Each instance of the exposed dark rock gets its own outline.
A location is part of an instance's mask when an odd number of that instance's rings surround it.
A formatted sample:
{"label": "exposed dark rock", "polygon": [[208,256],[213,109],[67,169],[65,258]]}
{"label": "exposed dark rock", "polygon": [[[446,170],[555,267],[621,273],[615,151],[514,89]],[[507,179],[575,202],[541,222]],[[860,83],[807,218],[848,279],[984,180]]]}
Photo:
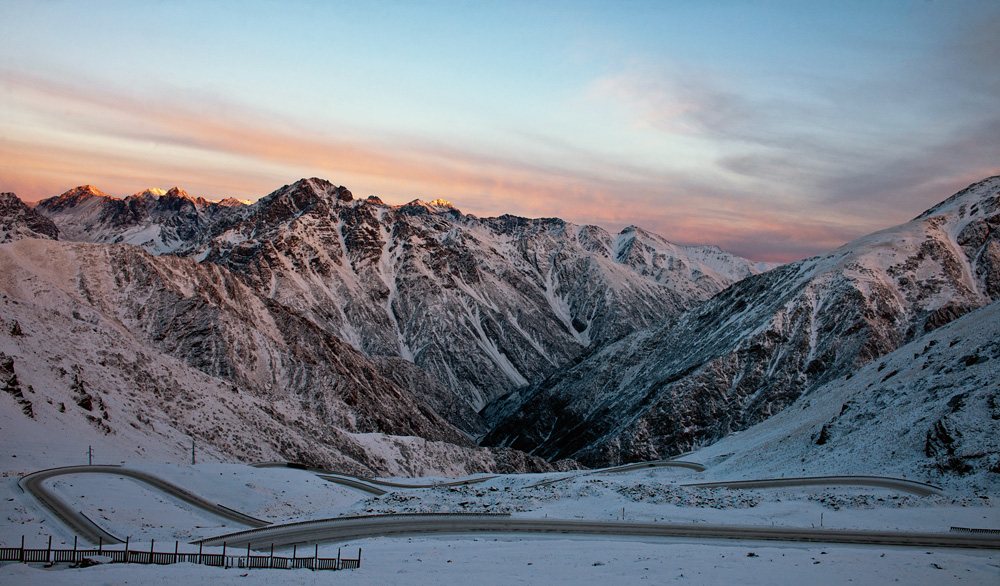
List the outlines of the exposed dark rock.
{"label": "exposed dark rock", "polygon": [[0,243],[25,238],[44,238],[58,240],[59,231],[55,223],[42,214],[26,205],[14,193],[0,193]]}

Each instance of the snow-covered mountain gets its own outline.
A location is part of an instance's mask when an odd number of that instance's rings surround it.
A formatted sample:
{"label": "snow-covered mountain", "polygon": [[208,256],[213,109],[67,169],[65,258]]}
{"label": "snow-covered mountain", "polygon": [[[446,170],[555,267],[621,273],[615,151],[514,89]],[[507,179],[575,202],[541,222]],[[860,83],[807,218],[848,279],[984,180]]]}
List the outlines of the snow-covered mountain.
{"label": "snow-covered mountain", "polygon": [[1000,484],[1000,339],[1000,300],[961,317],[858,369],[852,376],[841,377],[802,396],[785,410],[742,432],[736,433],[690,456],[711,467],[714,478],[748,478],[808,476],[841,473],[894,476],[920,479],[945,486],[955,494],[996,494]]}
{"label": "snow-covered mountain", "polygon": [[[192,437],[215,457],[255,460],[283,459],[311,463],[359,474],[440,474],[505,469],[548,470],[546,462],[507,450],[480,449],[409,390],[385,377],[379,365],[290,309],[257,294],[233,274],[213,264],[167,256],[155,257],[133,246],[71,243],[25,238],[0,246],[0,371],[2,428],[25,441],[45,441],[48,449],[103,441],[106,451],[137,454],[185,451]],[[421,457],[405,457],[419,450]]]}
{"label": "snow-covered mountain", "polygon": [[741,281],[688,312],[669,318],[665,324],[599,347],[535,385],[515,391],[491,404],[485,413],[496,425],[483,443],[510,446],[551,459],[571,457],[592,465],[654,459],[703,445],[764,420],[792,404],[805,393],[811,393],[964,314],[1000,298],[1000,177],[993,177],[967,188],[909,223],[864,237],[828,254],[793,263]]}
{"label": "snow-covered mountain", "polygon": [[14,193],[0,193],[0,243],[13,241],[25,238],[37,238],[58,239],[59,230],[56,225],[48,218],[25,204]]}
{"label": "snow-covered mountain", "polygon": [[154,188],[120,199],[107,195],[88,184],[73,189],[58,196],[40,201],[35,208],[60,226],[60,239],[100,243],[124,243],[136,245],[154,254],[172,252],[183,246],[187,247],[207,236],[211,225],[247,207],[244,202],[230,198],[215,203],[201,198],[192,198],[185,192],[176,187],[166,191]]}
{"label": "snow-covered mountain", "polygon": [[[1000,298],[1000,176],[976,183],[906,224],[867,236],[827,254],[772,269],[709,247],[681,247],[633,226],[617,234],[556,219],[478,218],[440,200],[391,206],[374,197],[357,201],[346,188],[311,178],[283,187],[250,206],[220,207],[176,193],[145,192],[119,201],[83,187],[38,205],[57,225],[59,238],[140,243],[155,255],[127,245],[91,245],[28,240],[0,245],[3,301],[0,374],[7,382],[5,418],[24,426],[49,418],[57,428],[81,414],[88,433],[149,437],[152,426],[179,446],[185,435],[195,435],[222,453],[246,459],[286,458],[327,464],[363,473],[540,469],[564,457],[598,465],[653,459],[706,445],[757,424],[793,426],[801,442],[820,448],[837,438],[839,454],[873,449],[866,434],[898,433],[878,420],[880,409],[909,409],[920,418],[893,418],[908,429],[904,449],[913,452],[918,436],[924,438],[924,454],[900,470],[936,470],[942,475],[996,473],[996,447],[986,435],[997,394],[991,346],[962,340],[971,323],[982,340],[999,331],[995,309],[978,310]],[[38,219],[11,201],[5,226],[12,239],[56,234]],[[493,451],[475,450],[469,438],[486,433]],[[926,364],[918,373],[901,355]],[[90,404],[85,414],[68,406]],[[107,393],[93,386],[108,379]],[[894,383],[921,379],[903,389]]]}
{"label": "snow-covered mountain", "polygon": [[121,201],[93,195],[92,189],[80,188],[38,205],[60,226],[64,239],[141,243],[153,228],[159,230],[148,249],[155,252],[169,251],[232,270],[257,292],[295,311],[369,356],[404,359],[418,366],[466,403],[447,410],[453,422],[474,435],[486,431],[480,418],[469,414],[510,389],[537,381],[593,346],[599,346],[636,330],[660,324],[665,316],[693,307],[741,278],[760,272],[763,268],[713,247],[681,247],[635,227],[614,236],[596,226],[577,226],[558,219],[528,219],[511,216],[483,219],[464,214],[443,200],[388,206],[375,197],[356,201],[349,190],[314,177],[282,187],[251,206],[226,214],[211,215],[187,198],[173,215],[147,212],[142,223],[131,219],[130,209],[166,209],[165,198],[136,195]]}

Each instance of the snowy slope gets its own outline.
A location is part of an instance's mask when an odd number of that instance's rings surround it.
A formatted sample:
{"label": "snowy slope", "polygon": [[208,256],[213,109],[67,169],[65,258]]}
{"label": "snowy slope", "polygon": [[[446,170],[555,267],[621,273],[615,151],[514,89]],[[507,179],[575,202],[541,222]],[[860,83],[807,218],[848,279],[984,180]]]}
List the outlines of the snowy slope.
{"label": "snowy slope", "polygon": [[[160,567],[119,564],[76,569],[14,563],[0,568],[3,584],[209,583],[214,584],[327,584],[338,579],[352,584],[623,584],[671,581],[705,584],[816,584],[871,583],[942,584],[991,583],[999,568],[996,552],[926,548],[662,538],[633,538],[563,535],[459,534],[435,536],[387,537],[317,544],[319,556],[352,555],[362,548],[362,568],[337,573],[233,568],[226,570],[185,563]],[[742,491],[682,487],[697,478],[691,470],[661,468],[620,473],[599,473],[535,488],[530,485],[557,475],[501,476],[473,486],[430,489],[395,489],[378,497],[322,481],[309,472],[284,468],[252,468],[230,464],[168,465],[129,462],[129,466],[161,476],[200,495],[261,518],[282,522],[382,512],[497,510],[525,518],[593,519],[611,521],[809,527],[835,528],[946,533],[950,524],[975,527],[996,526],[998,520],[995,498],[906,497],[886,490],[845,488]],[[240,529],[123,479],[98,475],[76,475],[52,482],[54,491],[120,535],[130,536],[133,550],[173,551],[175,539],[181,552],[198,551],[188,540]],[[35,506],[10,477],[8,496],[0,501],[0,544],[16,547],[25,533],[27,546],[44,547],[50,534],[55,547],[72,547],[73,538]],[[311,544],[297,547],[299,556],[316,551]],[[277,547],[274,555],[291,555],[294,549]]]}
{"label": "snowy slope", "polygon": [[808,392],[779,414],[696,452],[687,457],[710,465],[709,478],[749,478],[839,474],[903,476],[942,485],[959,494],[1000,494],[1000,355],[1000,302],[996,302],[962,317],[862,367],[853,376],[843,377]]}
{"label": "snowy slope", "polygon": [[597,349],[536,385],[513,393],[492,404],[486,413],[497,424],[485,441],[490,445],[507,445],[548,458],[572,457],[593,464],[648,460],[687,450],[762,421],[792,404],[800,395],[846,375],[955,318],[1000,297],[1000,176],[973,185],[911,222],[864,237],[826,255],[786,265],[740,281],[697,308],[669,320],[664,327],[642,331]]}
{"label": "snowy slope", "polygon": [[[175,257],[154,257],[132,246],[71,243],[26,239],[0,246],[0,385],[0,415],[5,442],[32,440],[40,451],[68,450],[77,462],[83,446],[96,442],[104,453],[172,459],[189,448],[190,436],[215,458],[282,459],[312,463],[363,474],[379,472],[417,473],[489,470],[547,469],[547,464],[528,458],[520,461],[526,468],[503,468],[510,452],[481,450],[406,389],[394,384],[360,353],[289,310],[255,294],[225,269]],[[440,453],[438,462],[389,461],[352,436],[359,433],[385,433],[384,443],[392,446],[395,436],[420,436],[431,441],[427,451]],[[393,457],[401,453],[395,449],[383,451]],[[402,446],[414,440],[401,438]]]}

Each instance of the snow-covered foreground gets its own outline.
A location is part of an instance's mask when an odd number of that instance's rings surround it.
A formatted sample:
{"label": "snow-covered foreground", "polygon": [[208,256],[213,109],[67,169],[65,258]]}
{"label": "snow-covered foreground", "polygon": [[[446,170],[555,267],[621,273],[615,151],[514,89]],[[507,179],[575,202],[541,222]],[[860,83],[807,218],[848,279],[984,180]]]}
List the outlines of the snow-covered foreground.
{"label": "snow-covered foreground", "polygon": [[[284,583],[416,584],[629,583],[683,581],[702,584],[848,583],[992,583],[1000,573],[1000,552],[913,548],[678,539],[572,538],[561,536],[465,535],[433,538],[380,538],[318,545],[320,557],[335,556],[339,546],[347,557],[362,548],[362,569],[337,572],[219,569],[183,564],[161,567],[110,565],[82,569],[50,568],[12,563],[0,568],[0,582],[5,584],[174,583],[252,584],[280,580]],[[1000,527],[996,499],[976,497],[914,497],[872,488],[734,490],[682,487],[711,477],[683,468],[654,468],[617,472],[501,476],[470,486],[393,490],[379,497],[325,481],[308,471],[214,463],[187,465],[138,463],[129,465],[161,477],[213,501],[254,516],[277,522],[385,512],[507,512],[517,517],[699,523],[844,528],[947,532],[950,526]],[[197,550],[186,542],[246,528],[192,508],[129,479],[93,474],[62,477],[48,481],[58,494],[113,533],[131,539],[133,549],[147,547],[152,539],[160,551],[172,550],[176,539],[183,553]],[[27,547],[44,547],[50,534],[56,547],[73,544],[73,536],[17,487],[17,475],[8,470],[3,481],[5,497],[0,504],[0,539],[4,546],[17,546],[24,534]],[[536,487],[539,482],[565,477],[563,481]]]}
{"label": "snow-covered foreground", "polygon": [[6,584],[168,584],[251,585],[279,581],[283,584],[335,584],[368,585],[405,584],[475,584],[484,586],[506,584],[628,584],[661,583],[774,585],[779,584],[839,585],[851,582],[863,584],[994,584],[998,573],[996,552],[914,551],[906,549],[835,546],[780,546],[751,543],[700,543],[666,540],[653,542],[576,540],[560,538],[520,538],[482,536],[461,539],[371,539],[360,543],[365,554],[361,569],[335,572],[312,572],[308,570],[225,570],[185,564],[161,567],[112,565],[73,570],[50,570],[13,564],[0,569],[0,578]]}

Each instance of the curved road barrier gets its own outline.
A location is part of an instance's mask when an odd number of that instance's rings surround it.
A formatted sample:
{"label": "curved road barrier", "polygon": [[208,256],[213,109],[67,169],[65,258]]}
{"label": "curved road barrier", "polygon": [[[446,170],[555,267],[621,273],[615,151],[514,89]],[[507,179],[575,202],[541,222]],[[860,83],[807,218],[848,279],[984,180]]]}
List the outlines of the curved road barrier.
{"label": "curved road barrier", "polygon": [[354,477],[336,475],[318,474],[317,476],[324,480],[353,488],[378,496],[384,495],[388,492],[366,483]]}
{"label": "curved road barrier", "polygon": [[211,514],[252,527],[263,527],[271,523],[211,502],[167,481],[148,473],[112,465],[90,465],[65,467],[38,471],[20,478],[18,484],[21,489],[30,494],[61,521],[80,536],[92,543],[123,543],[120,539],[102,529],[82,513],[74,510],[63,500],[51,492],[43,485],[44,481],[58,476],[82,474],[107,474],[132,478]]}
{"label": "curved road barrier", "polygon": [[854,544],[985,549],[1000,549],[1000,538],[991,536],[938,533],[918,533],[745,526],[722,526],[695,524],[633,523],[597,521],[513,518],[500,514],[403,514],[337,518],[280,525],[218,536],[199,541],[208,546],[227,544],[236,547],[251,547],[285,546],[295,544],[351,541],[364,538],[389,536],[512,533],[602,535],[645,538],[654,537],[678,537],[683,538]]}
{"label": "curved road barrier", "polygon": [[799,486],[866,486],[891,489],[910,493],[921,497],[934,495],[943,496],[944,494],[941,488],[930,484],[898,478],[870,476],[829,476],[827,477],[808,477],[728,481],[686,484],[682,485],[687,487],[748,489]]}
{"label": "curved road barrier", "polygon": [[442,482],[435,482],[423,484],[401,483],[368,478],[362,479],[366,482],[382,486],[398,488],[423,489],[460,486],[478,484],[498,477],[498,475],[491,475],[482,477]]}
{"label": "curved road barrier", "polygon": [[[373,478],[357,477],[339,473],[330,470],[286,462],[258,462],[249,465],[256,468],[285,467],[306,470],[319,474],[321,478],[377,495],[385,494],[386,491],[380,491],[372,485],[376,485],[393,488],[414,489],[424,489],[470,485],[485,482],[499,477],[499,475],[493,475],[449,481],[419,484],[385,481]],[[544,481],[524,488],[531,488],[544,486],[590,474],[620,472],[645,468],[662,467],[680,467],[702,472],[707,468],[700,463],[676,459],[687,454],[681,454],[668,459],[626,464],[607,468],[590,470],[572,474],[561,478]]]}

